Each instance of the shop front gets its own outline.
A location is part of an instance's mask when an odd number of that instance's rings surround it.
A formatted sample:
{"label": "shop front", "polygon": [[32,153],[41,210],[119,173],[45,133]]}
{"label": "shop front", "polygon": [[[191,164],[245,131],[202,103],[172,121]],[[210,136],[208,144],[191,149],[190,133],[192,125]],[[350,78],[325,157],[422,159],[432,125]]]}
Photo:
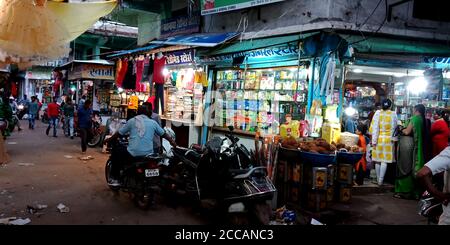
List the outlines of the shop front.
{"label": "shop front", "polygon": [[298,35],[239,42],[221,49],[211,51],[199,58],[201,63],[209,66],[212,82],[211,90],[212,94],[210,114],[213,118],[209,123],[210,137],[217,136],[223,136],[230,131],[228,127],[233,126],[233,132],[241,138],[240,142],[250,149],[255,149],[255,139],[259,141],[259,136],[273,140],[274,136],[287,134],[286,124],[305,120],[308,101],[308,91],[310,84],[314,78],[313,71],[312,58],[299,51],[299,47],[301,39],[314,35],[309,33],[308,35]]}
{"label": "shop front", "polygon": [[[117,90],[126,103],[131,104],[130,98],[138,96],[136,106],[146,101],[152,102],[154,111],[160,115],[164,126],[171,127],[177,135],[177,142],[181,147],[199,143],[203,116],[204,94],[207,84],[206,66],[200,65],[194,58],[198,47],[214,47],[237,36],[236,32],[223,34],[202,34],[182,35],[152,42],[149,46],[123,52],[109,56],[116,61],[117,75],[116,84]],[[126,85],[134,82],[139,83],[146,82],[145,90],[138,90],[136,86]],[[128,73],[136,69],[136,74]],[[128,68],[124,70],[125,63]],[[129,106],[127,112],[131,111]]]}
{"label": "shop front", "polygon": [[54,81],[52,78],[53,67],[32,67],[27,70],[25,74],[25,79],[24,88],[22,89],[23,93],[27,95],[29,99],[32,96],[37,96],[40,101],[46,101],[51,100],[52,93],[53,89]]}
{"label": "shop front", "polygon": [[103,60],[88,60],[84,61],[80,60],[74,60],[58,68],[59,71],[65,71],[66,77],[66,81],[64,89],[67,96],[71,96],[74,101],[78,104],[83,95],[85,97],[93,102],[93,110],[98,111],[103,115],[110,115],[113,108],[111,105],[111,99],[113,96],[114,81],[115,79],[114,64]]}
{"label": "shop front", "polygon": [[[203,103],[203,94],[204,89],[207,85],[207,78],[203,67],[194,63],[195,49],[188,49],[173,52],[169,52],[165,55],[166,59],[165,67],[163,71],[165,77],[164,90],[164,103],[154,103],[157,104],[164,104],[162,120],[165,121],[165,125],[171,127],[174,131],[179,139],[180,145],[187,146],[198,143],[199,141],[202,123]],[[160,98],[157,94],[155,100]]]}

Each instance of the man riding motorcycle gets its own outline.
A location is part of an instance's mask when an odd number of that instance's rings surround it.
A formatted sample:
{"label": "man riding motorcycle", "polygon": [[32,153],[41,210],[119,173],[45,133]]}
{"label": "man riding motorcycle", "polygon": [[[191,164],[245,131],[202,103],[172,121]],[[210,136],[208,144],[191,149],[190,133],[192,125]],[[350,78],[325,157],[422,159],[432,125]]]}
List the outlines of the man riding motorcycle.
{"label": "man riding motorcycle", "polygon": [[172,146],[176,147],[177,146],[174,140],[166,134],[164,130],[153,120],[148,117],[149,112],[147,106],[138,106],[138,115],[130,119],[121,129],[108,139],[105,142],[108,143],[116,139],[120,136],[124,136],[129,134],[129,143],[125,152],[118,152],[112,156],[112,169],[111,174],[114,179],[110,181],[109,185],[114,186],[121,186],[117,179],[120,173],[121,165],[128,162],[132,162],[134,158],[150,155],[154,154],[153,141],[155,134],[168,140]]}

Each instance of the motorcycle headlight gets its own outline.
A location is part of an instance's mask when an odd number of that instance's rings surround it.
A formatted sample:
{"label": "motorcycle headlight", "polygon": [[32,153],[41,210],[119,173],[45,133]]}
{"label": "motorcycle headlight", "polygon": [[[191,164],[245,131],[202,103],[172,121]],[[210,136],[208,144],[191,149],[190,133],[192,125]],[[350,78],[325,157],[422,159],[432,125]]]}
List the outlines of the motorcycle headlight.
{"label": "motorcycle headlight", "polygon": [[19,110],[23,110],[24,108],[24,106],[23,105],[19,105],[18,108]]}

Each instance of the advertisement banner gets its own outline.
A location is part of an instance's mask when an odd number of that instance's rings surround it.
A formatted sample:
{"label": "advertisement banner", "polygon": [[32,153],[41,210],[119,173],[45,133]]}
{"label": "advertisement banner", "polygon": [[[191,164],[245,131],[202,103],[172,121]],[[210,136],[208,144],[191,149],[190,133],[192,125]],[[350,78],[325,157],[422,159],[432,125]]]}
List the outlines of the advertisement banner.
{"label": "advertisement banner", "polygon": [[201,15],[207,15],[225,12],[241,9],[258,6],[272,3],[284,1],[285,0],[201,0]]}
{"label": "advertisement banner", "polygon": [[166,38],[172,36],[186,34],[196,33],[200,31],[200,17],[198,13],[197,11],[197,13],[190,17],[186,16],[180,16],[161,20],[161,31],[160,38]]}
{"label": "advertisement banner", "polygon": [[170,66],[173,65],[179,65],[193,63],[195,55],[194,50],[190,49],[191,50],[188,50],[172,52],[166,55],[166,65]]}

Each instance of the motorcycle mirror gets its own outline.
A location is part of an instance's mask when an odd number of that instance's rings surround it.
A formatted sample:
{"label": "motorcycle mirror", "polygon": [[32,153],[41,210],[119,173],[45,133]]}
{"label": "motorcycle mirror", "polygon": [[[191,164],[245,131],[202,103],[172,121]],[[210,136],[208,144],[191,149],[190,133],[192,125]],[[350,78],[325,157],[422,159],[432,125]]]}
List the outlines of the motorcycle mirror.
{"label": "motorcycle mirror", "polygon": [[234,127],[232,126],[228,126],[228,128],[232,133],[234,129]]}

